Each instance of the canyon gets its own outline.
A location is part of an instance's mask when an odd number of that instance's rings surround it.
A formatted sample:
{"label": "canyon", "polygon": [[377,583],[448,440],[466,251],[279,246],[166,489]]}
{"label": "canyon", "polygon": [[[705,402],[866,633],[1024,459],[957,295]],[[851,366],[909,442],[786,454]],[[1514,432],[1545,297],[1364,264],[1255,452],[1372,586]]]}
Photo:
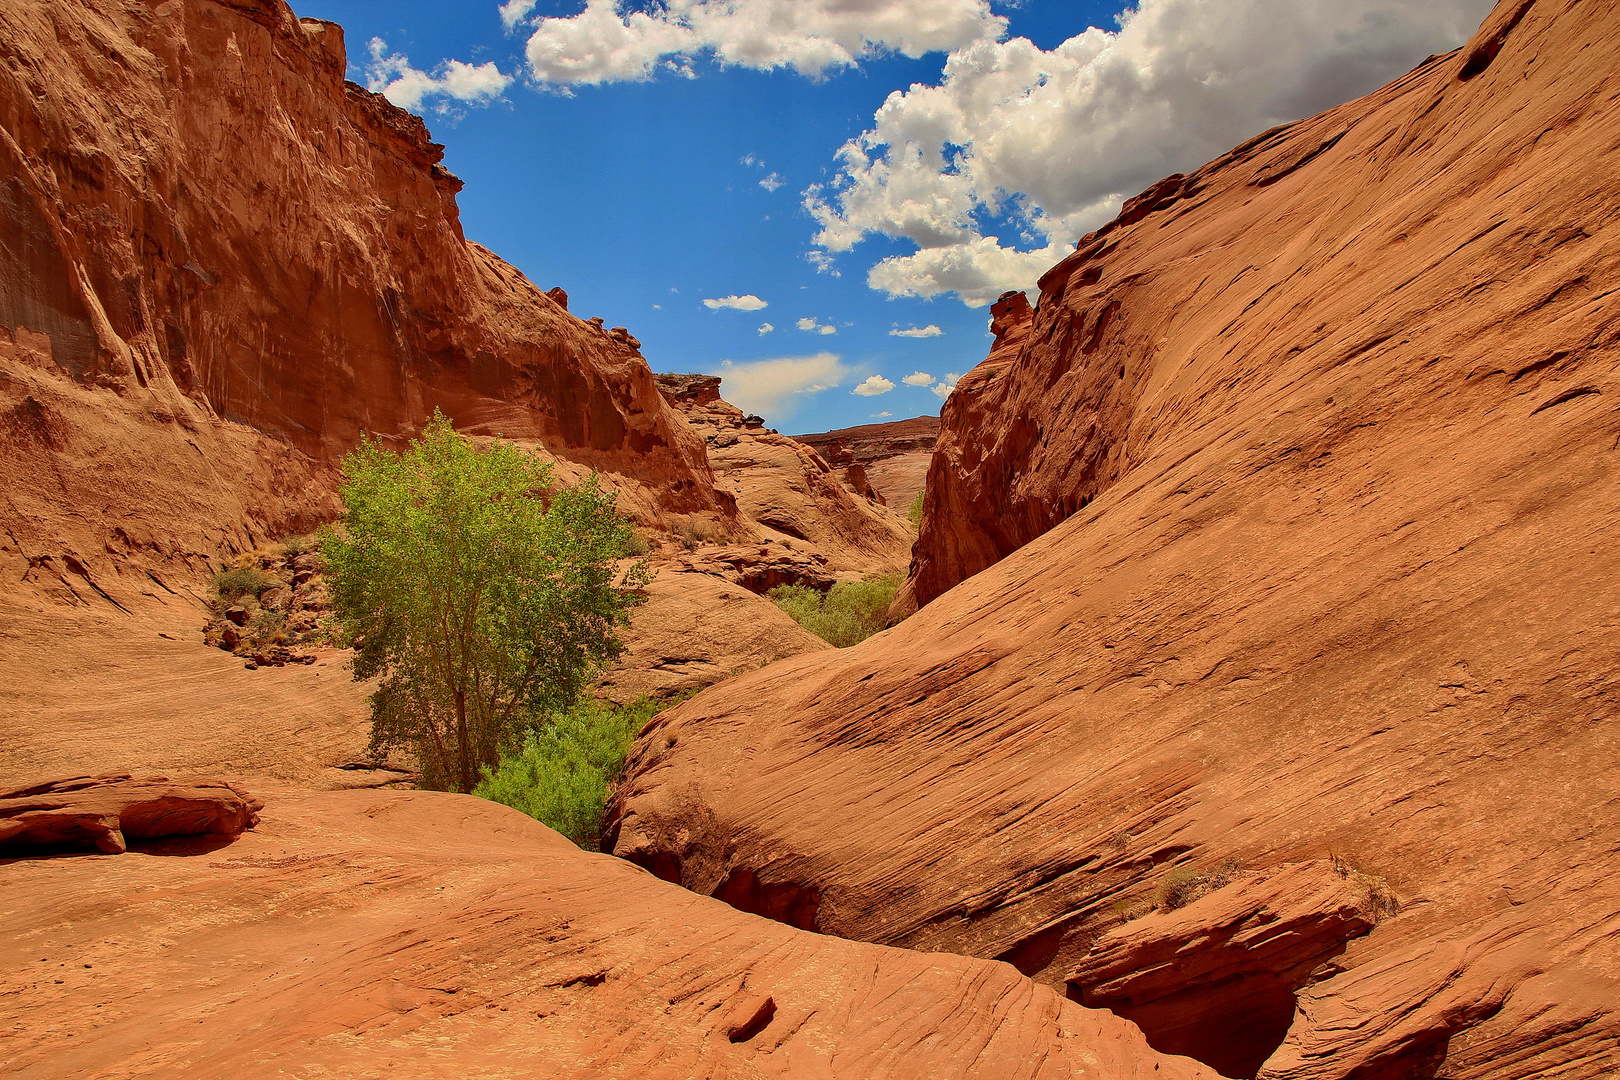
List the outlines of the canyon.
{"label": "canyon", "polygon": [[[1620,592],[1614,584],[1620,335],[1620,11],[1581,0],[1503,0],[1469,42],[1361,100],[1259,135],[1194,172],[1155,183],[1039,280],[991,305],[992,350],[931,417],[789,438],[724,401],[717,376],[654,374],[630,330],[583,318],[460,230],[454,179],[422,121],[348,81],[342,29],[270,0],[178,0],[158,5],[22,0],[0,11],[0,708],[0,1072],[16,1076],[504,1075],[517,1062],[559,1076],[1063,1077],[1468,1080],[1608,1077],[1620,1069],[1620,803],[1615,781]],[[337,462],[366,435],[403,446],[437,408],[469,436],[517,439],[571,480],[598,472],[645,538],[657,575],[597,693],[618,701],[702,692],[654,717],[638,737],[605,819],[606,854],[586,853],[519,812],[469,796],[400,789],[405,766],[366,757],[367,704],[337,648],[311,646],[309,663],[261,669],[202,641],[203,596],[216,570],[336,514]],[[905,573],[886,632],[841,650],[807,633],[762,595],[778,583],[824,587],[878,573]],[[920,536],[905,517],[923,493]]]}

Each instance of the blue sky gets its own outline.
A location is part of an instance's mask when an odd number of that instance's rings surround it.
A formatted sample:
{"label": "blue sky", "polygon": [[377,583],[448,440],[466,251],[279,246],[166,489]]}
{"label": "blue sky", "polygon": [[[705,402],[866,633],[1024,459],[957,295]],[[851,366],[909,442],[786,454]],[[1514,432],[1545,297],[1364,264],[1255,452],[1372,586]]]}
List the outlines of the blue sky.
{"label": "blue sky", "polygon": [[1117,3],[959,0],[678,0],[655,6],[617,0],[480,0],[293,0],[295,11],[344,25],[352,78],[423,115],[465,187],[459,198],[465,232],[519,267],[542,289],[561,284],[575,314],[629,327],[655,371],[721,373],[724,396],[787,432],[808,432],[937,412],[952,378],[982,360],[989,342],[987,302],[1006,288],[1027,288],[1081,234],[1108,219],[1123,199],[1170,172],[1189,170],[1256,131],[1374,89],[1432,53],[1457,46],[1488,12],[1490,0],[1142,0],[1122,24]]}

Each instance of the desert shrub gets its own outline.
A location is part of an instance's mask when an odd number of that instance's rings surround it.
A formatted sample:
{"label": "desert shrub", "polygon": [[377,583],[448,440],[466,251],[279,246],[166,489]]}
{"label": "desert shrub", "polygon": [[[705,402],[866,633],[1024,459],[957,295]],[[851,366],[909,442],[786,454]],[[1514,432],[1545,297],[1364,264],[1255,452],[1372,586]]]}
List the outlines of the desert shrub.
{"label": "desert shrub", "polygon": [[650,545],[644,534],[639,529],[632,531],[627,539],[625,551],[627,556],[639,558],[648,554],[650,550]]}
{"label": "desert shrub", "polygon": [[646,721],[669,704],[644,698],[623,707],[588,699],[568,709],[551,711],[532,725],[520,748],[502,757],[494,771],[487,770],[472,794],[516,808],[558,831],[585,850],[597,850],[600,843],[600,827],[605,804],[633,740]]}
{"label": "desert shrub", "polygon": [[924,502],[924,490],[919,490],[910,505],[908,512],[908,517],[914,532],[920,533]]}
{"label": "desert shrub", "polygon": [[694,550],[699,544],[714,542],[716,535],[713,526],[708,522],[700,518],[688,518],[682,521],[677,531],[677,538],[686,550]]}
{"label": "desert shrub", "polygon": [[1231,882],[1241,870],[1241,865],[1235,858],[1230,858],[1200,871],[1190,867],[1182,867],[1172,870],[1161,882],[1155,894],[1156,907],[1168,911],[1183,907]]}
{"label": "desert shrub", "polygon": [[285,614],[265,608],[260,608],[252,614],[242,631],[249,642],[255,646],[267,644],[285,644],[287,640],[285,632],[287,618]]}
{"label": "desert shrub", "polygon": [[1401,906],[1400,902],[1390,887],[1386,878],[1369,873],[1357,867],[1342,854],[1335,852],[1329,852],[1334,870],[1364,891],[1371,914],[1375,923],[1399,913]]}
{"label": "desert shrub", "polygon": [[807,630],[838,647],[852,646],[885,628],[888,607],[901,583],[900,575],[885,575],[858,582],[839,582],[825,593],[803,585],[784,585],[771,589],[768,595],[777,606]]}
{"label": "desert shrub", "polygon": [[303,535],[290,537],[281,541],[284,557],[289,560],[307,553],[318,551],[319,547],[319,533],[311,533]]}
{"label": "desert shrub", "polygon": [[274,578],[256,565],[248,564],[229,569],[215,576],[213,583],[214,593],[220,601],[228,603],[238,601],[246,597],[257,598],[264,590],[277,583]]}

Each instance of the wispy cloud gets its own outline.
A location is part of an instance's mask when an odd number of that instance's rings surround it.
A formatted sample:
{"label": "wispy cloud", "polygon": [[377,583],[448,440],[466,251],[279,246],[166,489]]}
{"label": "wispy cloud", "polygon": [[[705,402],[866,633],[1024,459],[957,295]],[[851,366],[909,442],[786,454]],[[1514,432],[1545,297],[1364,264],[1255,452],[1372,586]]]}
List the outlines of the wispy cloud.
{"label": "wispy cloud", "polygon": [[722,397],[745,411],[780,420],[792,415],[808,396],[836,387],[851,374],[835,353],[823,352],[809,356],[776,358],[743,363],[723,362],[719,372],[722,378]]}
{"label": "wispy cloud", "polygon": [[760,186],[769,192],[773,192],[782,187],[784,182],[779,173],[773,171],[763,178],[758,182]]}
{"label": "wispy cloud", "polygon": [[762,309],[768,306],[768,302],[752,294],[732,295],[720,298],[711,298],[702,300],[703,304],[711,310],[718,310],[724,308],[745,311],[754,311]]}
{"label": "wispy cloud", "polygon": [[890,336],[910,338],[927,338],[941,336],[944,332],[936,325],[931,324],[921,328],[913,326],[904,329],[894,328],[889,331]]}

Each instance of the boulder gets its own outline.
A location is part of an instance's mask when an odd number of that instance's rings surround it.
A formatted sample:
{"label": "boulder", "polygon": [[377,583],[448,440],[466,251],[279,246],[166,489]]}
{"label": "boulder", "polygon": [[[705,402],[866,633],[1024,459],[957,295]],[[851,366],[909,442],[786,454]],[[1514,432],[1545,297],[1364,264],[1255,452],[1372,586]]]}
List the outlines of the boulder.
{"label": "boulder", "polygon": [[203,779],[172,781],[164,777],[137,778],[127,774],[64,778],[0,792],[0,856],[16,857],[38,850],[82,849],[121,854],[129,841],[204,834],[233,839],[256,824],[264,802],[223,781]]}

